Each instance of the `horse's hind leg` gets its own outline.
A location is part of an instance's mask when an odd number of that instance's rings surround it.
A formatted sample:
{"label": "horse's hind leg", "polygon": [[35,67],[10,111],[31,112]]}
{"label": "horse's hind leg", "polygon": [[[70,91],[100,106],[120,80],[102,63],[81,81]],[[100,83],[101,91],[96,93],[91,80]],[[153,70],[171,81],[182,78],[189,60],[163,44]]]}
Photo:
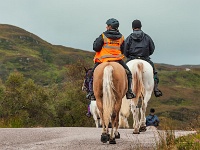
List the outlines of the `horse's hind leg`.
{"label": "horse's hind leg", "polygon": [[96,118],[95,122],[96,126],[97,129],[99,126],[99,120]]}
{"label": "horse's hind leg", "polygon": [[142,128],[146,127],[146,124],[145,111],[146,113],[145,108],[146,110],[145,104],[143,105],[142,106],[140,109],[141,118],[140,123],[140,128]]}
{"label": "horse's hind leg", "polygon": [[114,135],[115,133],[115,138],[118,139],[120,138],[120,133],[118,132],[119,124],[119,112],[118,112],[116,117],[115,120],[115,131]]}
{"label": "horse's hind leg", "polygon": [[139,134],[139,110],[136,106],[132,104],[131,106],[131,110],[133,115],[133,134]]}
{"label": "horse's hind leg", "polygon": [[103,107],[102,99],[98,99],[98,97],[96,97],[97,101],[96,99],[97,103],[97,106],[99,110],[99,114],[101,121],[102,125],[102,129],[101,142],[106,143],[109,139],[109,135],[107,133],[108,131],[106,129],[105,122],[103,116],[103,109],[102,105]]}
{"label": "horse's hind leg", "polygon": [[114,129],[116,125],[116,114],[114,111],[111,117],[111,123],[112,127],[109,141],[109,144],[116,144],[115,138],[114,135]]}
{"label": "horse's hind leg", "polygon": [[145,113],[144,108],[144,103],[140,109],[141,118],[140,122],[140,126],[139,131],[141,132],[145,132],[146,130],[146,122],[145,115],[144,111]]}
{"label": "horse's hind leg", "polygon": [[151,96],[151,93],[146,92],[142,106],[140,109],[141,114],[140,127],[141,132],[147,131],[146,130],[146,117],[145,116],[146,112],[147,104]]}
{"label": "horse's hind leg", "polygon": [[108,140],[109,142],[110,136],[108,132],[108,127],[106,126],[105,125],[103,117],[103,115],[100,111],[100,116],[102,119],[102,129],[101,142],[106,143],[107,143]]}

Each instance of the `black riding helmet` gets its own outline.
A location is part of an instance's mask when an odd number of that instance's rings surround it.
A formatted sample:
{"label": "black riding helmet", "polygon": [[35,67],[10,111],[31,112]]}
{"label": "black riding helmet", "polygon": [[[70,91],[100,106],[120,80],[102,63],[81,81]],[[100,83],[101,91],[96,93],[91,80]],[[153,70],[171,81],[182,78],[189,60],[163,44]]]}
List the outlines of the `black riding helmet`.
{"label": "black riding helmet", "polygon": [[109,19],[108,19],[106,23],[109,27],[109,25],[114,29],[118,29],[119,25],[119,21],[113,18]]}

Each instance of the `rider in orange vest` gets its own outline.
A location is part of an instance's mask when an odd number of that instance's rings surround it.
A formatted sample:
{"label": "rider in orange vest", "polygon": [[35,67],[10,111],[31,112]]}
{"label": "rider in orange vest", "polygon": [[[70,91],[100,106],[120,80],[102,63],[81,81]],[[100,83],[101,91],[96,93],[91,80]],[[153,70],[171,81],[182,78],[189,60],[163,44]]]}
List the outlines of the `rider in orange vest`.
{"label": "rider in orange vest", "polygon": [[135,97],[135,95],[132,91],[131,87],[132,81],[132,76],[131,72],[127,66],[122,59],[124,58],[123,52],[124,44],[124,38],[122,34],[118,31],[119,23],[117,19],[112,18],[108,20],[107,19],[106,25],[107,23],[107,31],[104,32],[94,41],[93,46],[93,50],[96,51],[96,56],[95,54],[94,61],[95,65],[90,76],[89,88],[89,92],[86,97],[87,98],[91,100],[95,100],[95,97],[93,91],[93,73],[95,69],[100,63],[105,62],[111,61],[115,61],[119,63],[127,70],[128,84],[128,90],[126,94],[127,99],[131,99]]}

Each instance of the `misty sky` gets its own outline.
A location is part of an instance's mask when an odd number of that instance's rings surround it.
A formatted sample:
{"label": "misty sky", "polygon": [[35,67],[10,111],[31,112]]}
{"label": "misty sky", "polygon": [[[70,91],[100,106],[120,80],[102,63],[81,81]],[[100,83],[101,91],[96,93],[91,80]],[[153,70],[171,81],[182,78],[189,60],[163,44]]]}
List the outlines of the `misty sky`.
{"label": "misty sky", "polygon": [[119,30],[126,38],[132,31],[131,23],[135,19],[139,19],[142,23],[142,30],[151,36],[155,44],[156,48],[154,53],[151,57],[153,62],[158,63],[163,63],[175,65],[191,64],[195,65],[200,64],[200,0],[126,0],[122,1],[110,0],[0,0],[0,24],[9,24],[17,26],[37,35],[46,41],[50,43],[89,51],[93,51],[93,42],[102,32],[106,30],[106,26],[105,22],[110,18],[115,18],[119,20],[120,24]]}

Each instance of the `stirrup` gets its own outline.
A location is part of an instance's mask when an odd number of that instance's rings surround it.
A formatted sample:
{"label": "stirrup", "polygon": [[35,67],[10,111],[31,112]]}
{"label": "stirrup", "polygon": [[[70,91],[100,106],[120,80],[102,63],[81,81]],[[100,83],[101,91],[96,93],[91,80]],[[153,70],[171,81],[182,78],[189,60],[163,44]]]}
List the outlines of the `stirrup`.
{"label": "stirrup", "polygon": [[156,90],[154,90],[154,94],[157,98],[158,97],[162,96],[162,92],[158,89]]}
{"label": "stirrup", "polygon": [[95,101],[93,100],[97,100],[96,99],[93,92],[89,92],[86,96],[87,99]]}
{"label": "stirrup", "polygon": [[86,96],[87,99],[91,99],[91,96],[95,94],[93,92],[89,92]]}
{"label": "stirrup", "polygon": [[92,101],[96,101],[96,99],[94,95],[94,94],[90,96],[90,100]]}
{"label": "stirrup", "polygon": [[126,94],[126,98],[129,99],[135,98],[136,96],[132,91],[128,91]]}

